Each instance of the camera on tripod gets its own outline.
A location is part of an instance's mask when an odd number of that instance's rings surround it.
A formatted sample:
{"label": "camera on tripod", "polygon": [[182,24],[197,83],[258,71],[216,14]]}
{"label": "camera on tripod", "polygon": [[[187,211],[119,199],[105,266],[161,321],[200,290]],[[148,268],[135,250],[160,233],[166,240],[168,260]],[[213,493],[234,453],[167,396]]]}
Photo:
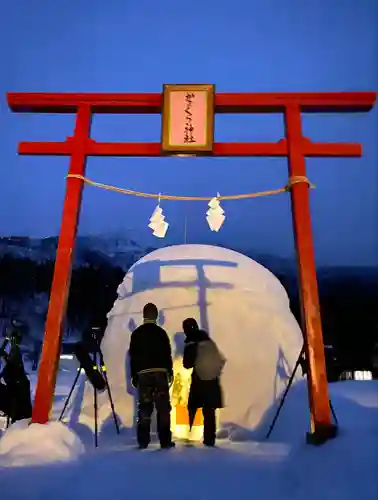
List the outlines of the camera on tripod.
{"label": "camera on tripod", "polygon": [[94,437],[96,448],[98,445],[98,392],[103,392],[106,388],[113,416],[114,423],[118,435],[120,432],[118,421],[116,416],[110,388],[108,381],[104,359],[101,349],[101,342],[103,335],[103,329],[98,326],[92,326],[84,331],[82,341],[75,345],[75,355],[80,364],[80,368],[77,374],[67,398],[59,419],[61,421],[65,412],[76,385],[79,379],[81,371],[83,370],[88,380],[92,384],[94,390],[93,394],[94,398],[93,404],[94,408],[95,432]]}
{"label": "camera on tripod", "polygon": [[[302,370],[302,377],[308,375],[309,367],[308,360],[306,355],[305,342],[303,344],[292,373],[288,381],[273,419],[268,431],[266,435],[266,439],[269,439],[277,421],[284,404],[289,391],[295,378],[296,372],[300,366]],[[338,424],[338,420],[333,407],[331,400],[329,400],[330,409],[335,423],[333,426],[332,424],[334,435],[336,435]],[[317,438],[313,439],[311,434],[307,433],[308,442],[312,442],[315,444],[320,444],[323,438],[321,436],[319,442],[317,443]]]}

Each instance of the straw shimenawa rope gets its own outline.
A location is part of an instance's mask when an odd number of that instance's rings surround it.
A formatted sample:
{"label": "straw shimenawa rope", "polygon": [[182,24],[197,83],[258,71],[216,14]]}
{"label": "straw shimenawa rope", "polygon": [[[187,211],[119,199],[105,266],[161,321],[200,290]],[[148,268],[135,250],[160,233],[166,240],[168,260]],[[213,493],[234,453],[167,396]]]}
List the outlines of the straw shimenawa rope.
{"label": "straw shimenawa rope", "polygon": [[[139,197],[149,198],[161,200],[180,201],[208,201],[213,200],[214,196],[209,197],[189,196],[181,196],[146,193],[104,184],[93,181],[83,176],[76,174],[68,174],[67,178],[77,179],[81,180],[87,184],[102,189]],[[292,186],[299,183],[306,183],[311,189],[316,187],[312,184],[306,176],[295,176],[290,178],[288,183],[285,187],[273,190],[251,193],[221,196],[216,196],[217,200],[236,200],[254,198],[279,194],[290,191]]]}

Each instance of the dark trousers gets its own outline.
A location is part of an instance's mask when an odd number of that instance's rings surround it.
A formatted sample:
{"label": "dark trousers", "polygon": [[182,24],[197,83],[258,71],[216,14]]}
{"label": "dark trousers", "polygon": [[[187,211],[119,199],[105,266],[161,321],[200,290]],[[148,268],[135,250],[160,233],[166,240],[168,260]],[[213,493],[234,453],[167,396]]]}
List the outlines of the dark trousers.
{"label": "dark trousers", "polygon": [[163,447],[169,446],[172,440],[170,425],[170,413],[171,409],[169,393],[169,388],[167,374],[163,372],[150,372],[138,374],[138,410],[137,433],[137,439],[140,446],[147,447],[150,441],[151,417],[155,406],[157,414],[157,427],[160,444]]}
{"label": "dark trousers", "polygon": [[[215,444],[216,436],[216,410],[212,408],[206,408],[206,407],[202,409],[203,414],[204,426],[204,430],[203,441],[205,445],[212,446]],[[188,408],[189,416],[189,423],[190,429],[192,428],[197,410],[197,408]]]}

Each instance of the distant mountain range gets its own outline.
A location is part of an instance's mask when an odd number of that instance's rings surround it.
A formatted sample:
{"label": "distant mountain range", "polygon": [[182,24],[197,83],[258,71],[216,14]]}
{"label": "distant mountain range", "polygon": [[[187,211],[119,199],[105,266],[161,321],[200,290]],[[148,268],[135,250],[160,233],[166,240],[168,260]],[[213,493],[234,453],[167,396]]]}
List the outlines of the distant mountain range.
{"label": "distant mountain range", "polygon": [[[80,236],[77,240],[74,265],[76,267],[88,264],[95,265],[102,265],[106,263],[112,266],[127,269],[133,263],[154,249],[152,248],[144,248],[139,245],[133,240],[128,238],[93,236]],[[56,251],[58,242],[58,237],[54,236],[40,239],[21,236],[12,236],[8,237],[0,237],[0,257],[6,254],[21,258],[28,258],[39,262],[55,260]]]}
{"label": "distant mountain range", "polygon": [[[143,247],[133,239],[123,235],[97,235],[93,236],[78,236],[74,263],[75,267],[88,265],[102,265],[106,264],[112,267],[119,267],[126,271],[130,266],[142,257],[156,249],[152,247]],[[28,258],[39,262],[55,260],[58,237],[54,236],[43,238],[33,238],[25,236],[10,236],[8,237],[0,237],[0,258],[7,253],[20,258]],[[345,279],[348,285],[355,283],[359,285],[363,283],[367,286],[378,287],[378,267],[334,267],[318,266],[318,279],[323,283],[329,283],[335,280]],[[265,266],[280,278],[285,277],[287,284],[296,282],[296,264],[294,259],[287,259],[268,254],[258,254],[252,250],[248,251],[230,247],[244,254]]]}
{"label": "distant mountain range", "polygon": [[[127,270],[137,260],[156,249],[152,247],[143,247],[133,239],[126,236],[108,235],[98,235],[94,236],[79,236],[77,240],[74,267],[88,264],[95,265],[107,264]],[[41,262],[55,259],[58,237],[54,236],[43,238],[33,238],[26,236],[2,236],[0,240],[0,258],[7,253],[20,258],[27,258]],[[318,267],[318,275],[321,280],[333,280],[335,276],[352,278],[358,281],[370,282],[378,280],[378,268],[366,267]],[[232,249],[238,251],[259,262],[277,275],[293,276],[297,273],[294,259],[287,259],[268,254],[257,254],[251,250],[247,251],[230,247]]]}

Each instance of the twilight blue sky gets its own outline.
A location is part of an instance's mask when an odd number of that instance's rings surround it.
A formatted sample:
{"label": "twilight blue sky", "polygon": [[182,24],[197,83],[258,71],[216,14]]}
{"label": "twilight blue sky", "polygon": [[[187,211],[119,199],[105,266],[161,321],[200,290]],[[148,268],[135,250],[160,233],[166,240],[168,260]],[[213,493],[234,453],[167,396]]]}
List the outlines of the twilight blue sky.
{"label": "twilight blue sky", "polygon": [[[164,83],[214,83],[220,92],[313,91],[351,91],[378,90],[378,0],[192,0],[186,3],[175,0],[66,0],[62,2],[47,0],[3,0],[0,22],[0,159],[0,234],[45,236],[58,233],[69,158],[17,157],[17,143],[21,140],[62,140],[73,131],[74,115],[39,115],[11,114],[6,105],[6,91],[55,92],[160,92]],[[311,194],[314,233],[317,261],[323,265],[378,265],[378,105],[370,113],[315,115],[305,116],[304,133],[315,141],[357,141],[362,143],[364,155],[361,159],[308,159],[308,176],[318,187]],[[188,222],[188,242],[217,243],[288,257],[293,255],[289,195],[223,203],[227,222],[218,234],[210,232],[205,221],[206,204],[199,202],[164,202],[163,208],[171,225],[166,240],[161,241],[151,236],[147,224],[156,203],[150,201],[86,187],[79,234],[130,233],[138,242],[158,245],[183,242],[185,214]],[[284,159],[89,158],[87,176],[100,182],[143,191],[193,195],[231,194],[272,189],[283,186],[287,180],[287,165]],[[282,117],[278,115],[224,115],[216,117],[216,141],[275,141],[283,137]],[[159,141],[160,116],[99,115],[94,118],[91,136],[102,141]]]}

